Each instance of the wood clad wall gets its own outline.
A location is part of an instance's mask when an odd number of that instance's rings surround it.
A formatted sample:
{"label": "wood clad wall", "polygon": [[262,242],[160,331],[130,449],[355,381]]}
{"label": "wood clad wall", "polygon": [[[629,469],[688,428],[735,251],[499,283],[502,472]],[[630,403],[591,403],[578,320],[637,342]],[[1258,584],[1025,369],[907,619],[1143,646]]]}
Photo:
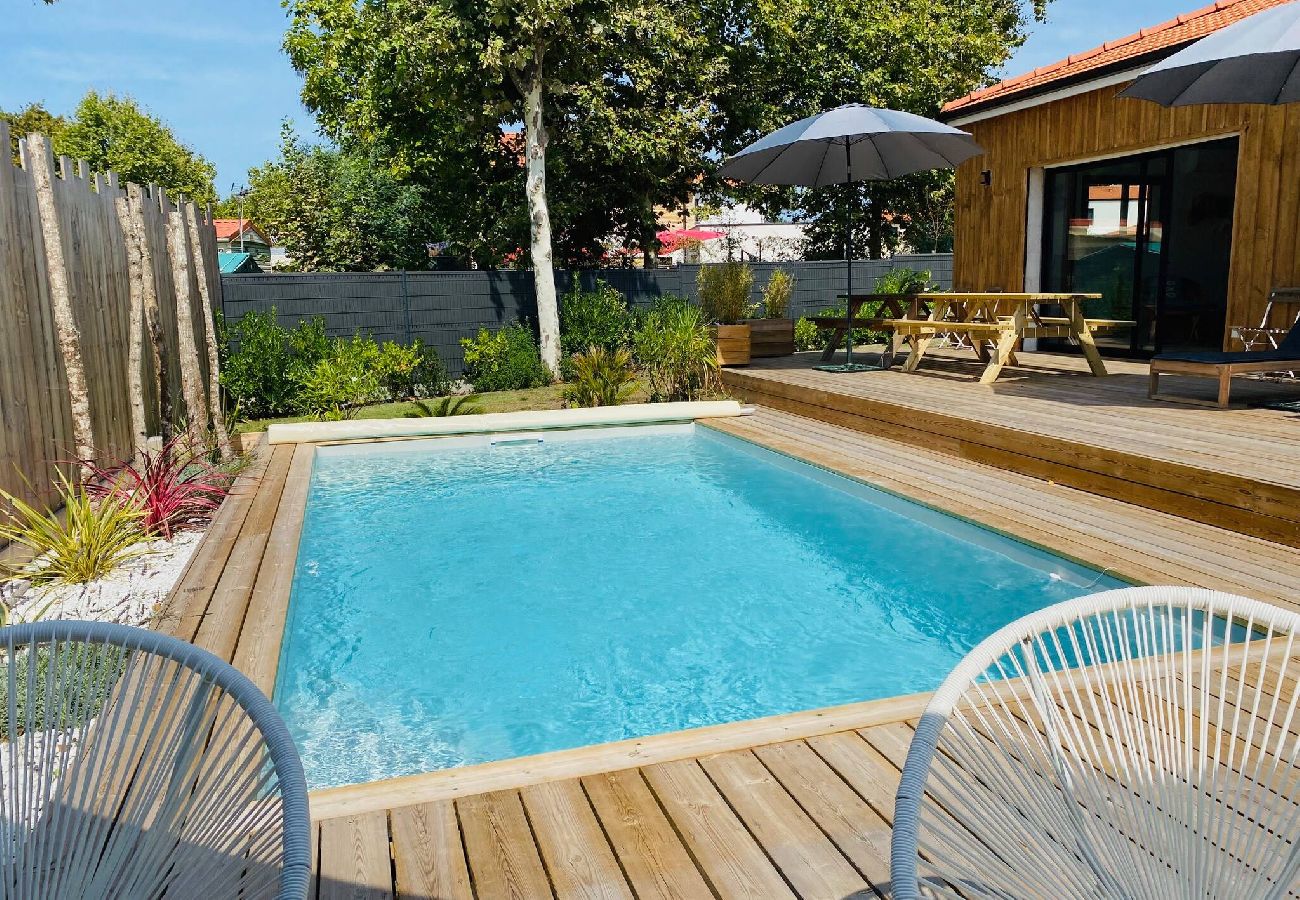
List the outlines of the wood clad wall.
{"label": "wood clad wall", "polygon": [[[1123,86],[1112,86],[961,126],[972,133],[986,152],[958,169],[954,274],[956,290],[1024,290],[1028,180],[1032,168],[1153,149],[1166,145],[1240,134],[1240,144],[1228,304],[1227,326],[1257,323],[1271,288],[1300,285],[1300,104],[1275,107],[1244,105],[1191,106],[1171,110],[1150,102],[1116,98]],[[981,171],[991,170],[991,185],[980,184]]]}
{"label": "wood clad wall", "polygon": [[[29,501],[52,501],[56,467],[75,456],[69,391],[52,313],[50,273],[38,204],[37,181],[31,169],[34,147],[25,138],[20,144],[23,166],[13,165],[7,126],[0,121],[0,489]],[[144,335],[130,334],[131,281],[127,258],[127,241],[118,217],[116,200],[127,195],[112,172],[91,176],[85,163],[62,158],[53,165],[52,194],[65,261],[67,291],[80,337],[81,355],[86,372],[95,454],[103,464],[130,458],[134,455],[128,363],[132,339],[144,341]],[[170,214],[178,208],[159,188],[132,189],[133,202],[143,211],[146,236],[161,316],[167,372],[177,414],[183,414],[176,310],[177,296],[168,249],[168,233],[177,223]],[[192,246],[204,255],[208,297],[220,300],[215,233],[207,212],[201,213]],[[143,353],[143,393],[149,434],[159,434],[159,388],[154,382],[147,341]],[[206,348],[207,340],[196,266],[189,263],[190,290],[182,293],[192,304],[196,346]],[[208,389],[207,356],[200,351],[198,365]]]}

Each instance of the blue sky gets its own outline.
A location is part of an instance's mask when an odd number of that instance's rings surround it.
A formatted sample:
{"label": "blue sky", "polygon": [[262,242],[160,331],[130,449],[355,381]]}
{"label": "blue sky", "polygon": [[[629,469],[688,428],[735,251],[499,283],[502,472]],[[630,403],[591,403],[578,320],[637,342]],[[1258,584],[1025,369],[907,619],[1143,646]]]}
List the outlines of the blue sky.
{"label": "blue sky", "polygon": [[[199,151],[218,167],[217,189],[224,196],[233,182],[243,182],[247,169],[275,155],[281,119],[288,116],[309,132],[312,119],[298,99],[299,80],[279,48],[286,21],[278,0],[225,0],[220,4],[190,0],[62,0],[51,7],[37,0],[0,0],[0,47],[4,48],[6,76],[0,79],[0,108],[13,109],[40,99],[55,113],[68,113],[89,88],[128,94],[169,124],[182,140]],[[1049,9],[1049,22],[1034,27],[1032,36],[1008,67],[1006,74],[1016,74],[1205,5],[1206,0],[1054,0]]]}

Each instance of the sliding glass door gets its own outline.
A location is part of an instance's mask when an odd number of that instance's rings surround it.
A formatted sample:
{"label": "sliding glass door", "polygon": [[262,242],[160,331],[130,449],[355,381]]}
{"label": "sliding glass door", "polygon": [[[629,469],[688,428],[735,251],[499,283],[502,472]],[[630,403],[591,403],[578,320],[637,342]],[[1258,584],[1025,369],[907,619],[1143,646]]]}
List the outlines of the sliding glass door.
{"label": "sliding glass door", "polygon": [[1098,344],[1113,351],[1144,355],[1182,348],[1220,348],[1224,333],[1238,141],[1234,138],[1047,171],[1046,179],[1043,288],[1047,290],[1101,293],[1104,299],[1086,304],[1088,317],[1134,320],[1138,325],[1131,330],[1098,335]]}

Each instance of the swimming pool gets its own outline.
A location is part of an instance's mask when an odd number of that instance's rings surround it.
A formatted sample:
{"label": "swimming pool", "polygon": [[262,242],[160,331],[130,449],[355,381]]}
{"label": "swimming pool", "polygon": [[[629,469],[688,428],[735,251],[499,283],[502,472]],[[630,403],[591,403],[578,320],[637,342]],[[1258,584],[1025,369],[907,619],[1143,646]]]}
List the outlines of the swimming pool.
{"label": "swimming pool", "polygon": [[1030,610],[1122,582],[974,525],[704,427],[685,425],[323,447],[317,448],[275,697],[297,742],[314,789],[657,733],[933,689],[967,650],[998,627]]}

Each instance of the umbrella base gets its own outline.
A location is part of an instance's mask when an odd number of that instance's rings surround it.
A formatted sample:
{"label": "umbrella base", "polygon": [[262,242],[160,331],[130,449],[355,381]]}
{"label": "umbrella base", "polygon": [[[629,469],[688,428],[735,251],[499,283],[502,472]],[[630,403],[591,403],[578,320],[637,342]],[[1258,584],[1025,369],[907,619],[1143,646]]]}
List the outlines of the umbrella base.
{"label": "umbrella base", "polygon": [[844,364],[835,364],[815,366],[813,370],[834,373],[853,373],[879,370],[879,366],[856,363],[846,363]]}

